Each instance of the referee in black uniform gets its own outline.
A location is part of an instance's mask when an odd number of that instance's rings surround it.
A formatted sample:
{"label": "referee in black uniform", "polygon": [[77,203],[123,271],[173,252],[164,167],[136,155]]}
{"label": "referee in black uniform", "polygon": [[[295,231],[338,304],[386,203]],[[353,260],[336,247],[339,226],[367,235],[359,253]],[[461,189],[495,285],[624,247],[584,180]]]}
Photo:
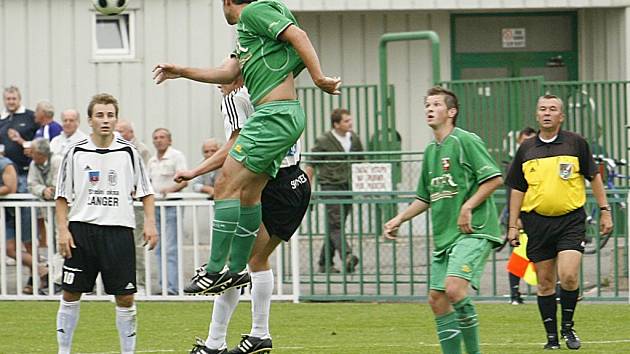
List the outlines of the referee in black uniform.
{"label": "referee in black uniform", "polygon": [[512,189],[510,205],[508,239],[513,246],[518,245],[519,230],[516,223],[520,215],[524,230],[528,236],[527,255],[535,264],[538,281],[538,306],[547,335],[546,349],[559,349],[556,315],[557,309],[555,287],[557,275],[560,280],[562,290],[560,296],[562,315],[561,333],[569,349],[580,349],[581,343],[573,328],[573,317],[579,292],[578,277],[585,239],[585,212],[583,207],[586,200],[585,178],[590,181],[593,193],[600,207],[600,233],[605,234],[611,232],[613,227],[610,209],[606,199],[603,183],[592,157],[587,141],[577,134],[559,129],[564,119],[562,100],[556,96],[546,95],[538,98],[536,115],[540,130],[535,138],[526,140],[519,148],[505,183]]}

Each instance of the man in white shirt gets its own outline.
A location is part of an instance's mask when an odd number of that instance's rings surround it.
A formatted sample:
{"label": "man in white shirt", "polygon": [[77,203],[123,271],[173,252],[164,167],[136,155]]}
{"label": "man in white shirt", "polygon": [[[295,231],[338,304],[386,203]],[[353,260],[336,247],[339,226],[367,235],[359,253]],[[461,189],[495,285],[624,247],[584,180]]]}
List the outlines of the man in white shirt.
{"label": "man in white shirt", "polygon": [[[156,154],[149,159],[148,169],[152,185],[157,195],[165,198],[167,194],[179,192],[187,186],[187,181],[177,183],[173,181],[177,170],[183,170],[187,169],[186,160],[183,153],[171,147],[172,139],[170,131],[165,128],[156,128],[152,135],[153,139],[153,143],[156,149]],[[162,213],[164,214],[165,222],[165,230],[164,235],[160,234],[161,240],[156,250],[158,261],[158,271],[161,287],[164,276],[167,280],[167,290],[169,295],[175,295],[179,293],[178,285],[177,224],[177,211],[175,206],[168,206],[166,207],[158,207],[156,213],[156,220],[159,232],[162,233],[161,221]],[[166,247],[166,274],[162,274],[163,270],[161,264],[162,246]]]}
{"label": "man in white shirt", "polygon": [[[142,245],[142,240],[143,236],[142,232],[143,226],[143,222],[142,215],[143,211],[141,207],[134,207],[134,211],[136,220],[136,227],[134,231],[134,236],[136,243],[136,271],[138,292],[144,295],[146,290],[145,287],[146,282],[145,257],[144,247]],[[134,145],[138,151],[144,163],[148,165],[151,154],[147,146],[138,139],[135,136],[133,125],[129,120],[119,119],[115,127],[116,132],[120,134],[121,137]]]}
{"label": "man in white shirt", "polygon": [[50,145],[50,149],[53,155],[63,155],[67,147],[86,138],[88,136],[79,129],[80,119],[80,115],[78,111],[74,109],[67,109],[61,113],[61,118],[63,131],[51,140]]}
{"label": "man in white shirt", "polygon": [[[144,240],[152,249],[157,244],[157,233],[155,225],[153,191],[142,161],[137,150],[128,142],[113,135],[118,113],[118,101],[110,94],[100,94],[93,97],[88,107],[88,122],[93,130],[89,137],[72,145],[64,156],[59,172],[56,193],[56,213],[59,232],[59,252],[65,259],[62,278],[63,293],[57,317],[58,354],[70,354],[73,334],[79,318],[80,300],[82,293],[92,291],[99,272],[103,281],[106,293],[114,295],[116,303],[116,321],[122,354],[130,354],[135,352],[137,334],[134,295],[136,291],[134,262],[135,258],[133,231],[135,224],[133,209],[133,197],[141,198],[144,208]],[[68,213],[69,203],[73,206]]]}

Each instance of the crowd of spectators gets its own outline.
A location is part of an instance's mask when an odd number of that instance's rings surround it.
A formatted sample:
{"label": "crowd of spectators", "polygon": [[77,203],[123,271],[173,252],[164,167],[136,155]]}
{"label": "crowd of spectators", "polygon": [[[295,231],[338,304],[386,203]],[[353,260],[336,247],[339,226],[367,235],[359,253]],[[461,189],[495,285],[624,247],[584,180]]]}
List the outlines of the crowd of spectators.
{"label": "crowd of spectators", "polygon": [[[69,146],[88,137],[80,128],[81,115],[77,109],[69,108],[62,111],[57,122],[54,104],[45,100],[39,101],[33,111],[22,104],[22,96],[18,87],[10,86],[3,89],[4,108],[0,113],[0,197],[18,193],[27,193],[42,201],[53,201],[55,193],[57,175],[63,155]],[[32,272],[34,254],[40,255],[36,277],[39,277],[39,293],[46,293],[48,286],[48,269],[44,251],[48,245],[47,230],[55,230],[54,218],[49,219],[45,208],[35,208],[37,229],[31,230],[31,208],[19,207],[20,213],[16,213],[16,208],[5,208],[6,251],[10,262],[15,262],[17,251],[21,251],[21,264]],[[138,150],[149,172],[158,198],[180,191],[186,187],[186,183],[176,183],[171,180],[176,170],[186,168],[186,159],[183,153],[172,147],[171,133],[165,128],[158,128],[152,134],[154,149],[148,147],[135,136],[132,122],[124,119],[119,119],[116,126],[117,135],[133,144]],[[166,260],[165,278],[169,295],[178,292],[177,247],[177,218],[175,207],[157,207],[157,231],[165,230],[162,238]],[[137,249],[136,266],[139,291],[143,291],[145,284],[145,256],[142,246],[142,209],[138,206],[137,215],[136,239]],[[192,190],[205,193],[212,198],[215,176],[205,177],[195,181]],[[203,144],[204,157],[211,155],[221,144],[211,138]],[[33,294],[33,276],[31,275],[22,288],[22,294]],[[16,240],[16,221],[20,226],[21,241],[19,249]],[[161,264],[162,246],[157,247],[157,263]],[[159,227],[162,215],[165,219],[163,228]],[[39,248],[41,252],[33,253],[33,247]],[[162,267],[158,265],[161,280]]]}

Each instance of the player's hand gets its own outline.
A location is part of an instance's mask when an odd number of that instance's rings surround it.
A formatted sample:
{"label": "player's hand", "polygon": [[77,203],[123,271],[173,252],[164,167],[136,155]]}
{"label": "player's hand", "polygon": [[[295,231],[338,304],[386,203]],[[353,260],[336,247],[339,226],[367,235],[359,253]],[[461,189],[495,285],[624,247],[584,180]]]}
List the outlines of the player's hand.
{"label": "player's hand", "polygon": [[181,77],[181,72],[182,68],[176,65],[167,63],[163,63],[161,64],[157,64],[152,71],[153,73],[153,79],[155,84],[159,84],[169,79],[175,79]]}
{"label": "player's hand", "polygon": [[145,221],[143,231],[143,237],[144,241],[143,246],[148,246],[148,250],[152,250],[156,247],[158,240],[158,236],[156,227],[155,222],[150,222],[145,219]]}
{"label": "player's hand", "polygon": [[512,227],[511,226],[508,230],[507,239],[510,245],[514,247],[516,247],[520,246],[520,230],[516,228]]}
{"label": "player's hand", "polygon": [[194,179],[196,176],[193,172],[192,170],[185,170],[181,171],[176,171],[176,173],[173,180],[177,183],[180,183],[184,181],[188,181]]}
{"label": "player's hand", "polygon": [[461,232],[468,234],[473,233],[472,222],[471,224],[472,218],[472,209],[463,206],[460,211],[460,215],[459,215],[457,223],[459,228]]}
{"label": "player's hand", "polygon": [[332,95],[339,95],[342,93],[339,89],[341,85],[341,81],[340,77],[336,77],[332,78],[328,77],[324,77],[319,79],[314,82],[317,87],[326,92]]}
{"label": "player's hand", "polygon": [[68,259],[72,257],[72,253],[71,249],[76,248],[72,235],[66,227],[65,230],[60,230],[58,238],[58,249],[61,256]]}
{"label": "player's hand", "polygon": [[401,221],[398,217],[394,217],[386,223],[385,222],[384,229],[384,238],[392,240],[396,240],[397,236],[397,232],[402,222]]}
{"label": "player's hand", "polygon": [[601,211],[600,214],[600,235],[607,235],[612,232],[613,228],[613,223],[611,214],[613,214],[609,211]]}

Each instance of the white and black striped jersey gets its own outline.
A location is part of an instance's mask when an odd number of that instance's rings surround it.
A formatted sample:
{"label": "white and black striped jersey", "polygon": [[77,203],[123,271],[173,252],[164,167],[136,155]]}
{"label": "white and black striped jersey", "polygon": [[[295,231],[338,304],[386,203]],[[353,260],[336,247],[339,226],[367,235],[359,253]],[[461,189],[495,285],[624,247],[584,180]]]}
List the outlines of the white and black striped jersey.
{"label": "white and black striped jersey", "polygon": [[129,142],[119,137],[115,137],[111,145],[107,148],[96,147],[89,137],[70,146],[63,158],[59,172],[55,199],[62,197],[72,204],[68,217],[70,221],[77,221],[101,225],[122,226],[135,228],[135,221],[133,207],[133,197],[141,198],[147,195],[154,194],[147,171],[137,149]]}
{"label": "white and black striped jersey", "polygon": [[[221,105],[221,110],[224,117],[224,124],[226,140],[229,140],[234,131],[240,129],[244,126],[245,122],[254,112],[254,108],[251,102],[249,92],[245,86],[240,88],[223,97]],[[298,140],[295,145],[291,147],[287,155],[283,160],[281,164],[281,168],[297,165],[300,161],[301,147],[300,139]]]}

